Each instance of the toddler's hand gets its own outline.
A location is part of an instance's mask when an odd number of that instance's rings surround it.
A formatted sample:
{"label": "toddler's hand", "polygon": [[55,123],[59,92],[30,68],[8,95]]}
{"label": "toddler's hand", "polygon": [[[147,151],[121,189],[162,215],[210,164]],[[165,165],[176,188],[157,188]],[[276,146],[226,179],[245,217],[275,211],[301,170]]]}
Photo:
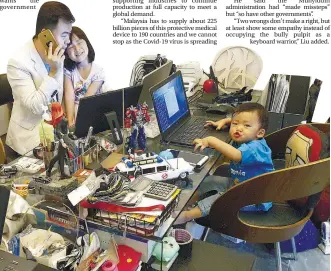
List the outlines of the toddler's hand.
{"label": "toddler's hand", "polygon": [[204,126],[206,127],[208,126],[212,126],[216,127],[216,130],[218,130],[222,129],[225,125],[225,121],[223,120],[224,119],[220,120],[216,122],[208,120]]}
{"label": "toddler's hand", "polygon": [[204,149],[209,147],[208,138],[207,136],[206,138],[200,139],[198,138],[193,141],[194,146],[195,144],[194,151],[197,151],[200,147],[200,151],[204,150]]}
{"label": "toddler's hand", "polygon": [[[174,225],[178,225],[183,224],[191,220],[193,220],[187,215],[187,211],[182,211],[175,221],[174,224]],[[174,211],[172,215],[173,219],[174,218],[178,215],[178,211]]]}

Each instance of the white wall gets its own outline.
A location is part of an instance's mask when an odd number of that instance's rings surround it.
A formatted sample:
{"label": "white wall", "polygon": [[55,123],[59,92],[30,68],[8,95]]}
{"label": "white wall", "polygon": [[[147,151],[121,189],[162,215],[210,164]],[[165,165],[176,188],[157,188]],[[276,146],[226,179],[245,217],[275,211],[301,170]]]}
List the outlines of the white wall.
{"label": "white wall", "polygon": [[[240,39],[223,38],[223,29],[225,25],[224,5],[233,3],[233,0],[218,1],[218,10],[212,12],[218,16],[219,39],[217,46],[209,45],[121,45],[112,45],[112,0],[89,1],[85,0],[63,0],[69,7],[76,18],[76,25],[84,30],[92,43],[96,52],[96,61],[105,68],[110,87],[114,89],[128,86],[133,65],[140,56],[160,53],[166,55],[168,59],[172,59],[176,65],[188,61],[199,61],[202,67],[208,72],[214,57],[218,51],[227,46],[243,45],[252,49],[260,55],[263,61],[263,69],[260,77],[254,89],[263,90],[267,84],[271,74],[276,73],[309,76],[313,79],[317,78],[323,81],[322,89],[314,117],[315,121],[325,121],[329,116],[329,101],[331,84],[329,63],[330,59],[330,45],[262,45],[254,46]],[[6,73],[6,64],[10,55],[19,47],[33,36],[35,29],[35,24],[38,8],[45,1],[41,0],[37,6],[37,10],[8,10],[0,12],[1,37],[0,50],[0,73]],[[169,19],[174,13],[163,12],[163,18]],[[195,14],[196,18],[203,15]],[[322,12],[330,12],[328,9]]]}

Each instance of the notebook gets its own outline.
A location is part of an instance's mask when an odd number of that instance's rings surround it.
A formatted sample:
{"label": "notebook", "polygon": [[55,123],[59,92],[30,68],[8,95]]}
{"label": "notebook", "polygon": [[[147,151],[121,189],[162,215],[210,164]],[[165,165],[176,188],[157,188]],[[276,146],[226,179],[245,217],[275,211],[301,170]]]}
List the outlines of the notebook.
{"label": "notebook", "polygon": [[186,95],[181,72],[178,71],[160,83],[151,88],[150,92],[152,97],[154,108],[160,131],[162,142],[169,143],[176,145],[193,146],[193,140],[196,138],[202,138],[208,136],[214,136],[220,138],[222,134],[211,127],[204,127],[206,120],[211,119],[206,116],[195,116],[191,115]]}

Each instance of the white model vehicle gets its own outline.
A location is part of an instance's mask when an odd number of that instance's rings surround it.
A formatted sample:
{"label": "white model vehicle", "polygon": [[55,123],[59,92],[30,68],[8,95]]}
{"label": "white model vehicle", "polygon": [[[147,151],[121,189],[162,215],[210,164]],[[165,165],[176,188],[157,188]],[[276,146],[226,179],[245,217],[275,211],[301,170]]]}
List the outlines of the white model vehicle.
{"label": "white model vehicle", "polygon": [[164,159],[157,155],[152,155],[145,159],[133,160],[125,158],[121,159],[124,160],[116,165],[116,169],[125,174],[136,177],[139,175],[143,175],[153,180],[158,181],[174,179],[184,179],[193,172],[194,167],[187,162],[182,158]]}

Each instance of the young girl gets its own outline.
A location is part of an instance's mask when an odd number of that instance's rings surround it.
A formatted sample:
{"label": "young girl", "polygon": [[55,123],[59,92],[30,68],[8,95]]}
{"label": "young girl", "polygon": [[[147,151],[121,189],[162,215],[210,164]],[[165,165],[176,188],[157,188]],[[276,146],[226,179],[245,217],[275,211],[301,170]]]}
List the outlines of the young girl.
{"label": "young girl", "polygon": [[75,122],[79,101],[82,97],[90,96],[101,93],[105,78],[104,70],[93,62],[95,58],[95,53],[93,48],[85,33],[79,27],[73,27],[70,38],[71,42],[66,51],[66,58],[64,64],[64,92],[65,108],[69,127],[75,125]]}

